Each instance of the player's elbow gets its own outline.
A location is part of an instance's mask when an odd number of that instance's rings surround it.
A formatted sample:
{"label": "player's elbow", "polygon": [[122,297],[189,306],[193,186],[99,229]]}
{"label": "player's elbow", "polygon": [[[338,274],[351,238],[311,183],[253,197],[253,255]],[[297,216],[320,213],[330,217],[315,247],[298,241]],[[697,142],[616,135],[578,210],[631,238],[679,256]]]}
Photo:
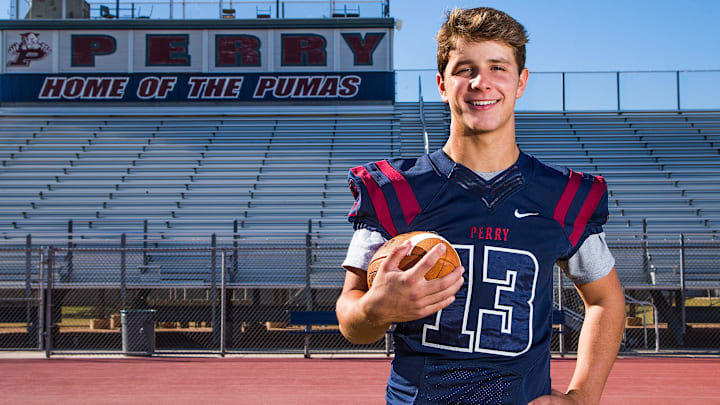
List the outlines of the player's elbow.
{"label": "player's elbow", "polygon": [[[371,324],[359,314],[357,309],[352,305],[354,300],[346,300],[341,297],[336,304],[336,313],[339,329],[342,335],[350,342],[354,344],[371,344],[381,339],[385,332],[386,328],[377,326]],[[357,302],[354,302],[356,306]]]}
{"label": "player's elbow", "polygon": [[364,330],[360,330],[352,328],[345,327],[340,323],[339,328],[341,333],[350,343],[359,345],[366,344],[370,344],[374,343],[378,341],[384,336],[384,332],[379,334],[375,333],[371,331]]}
{"label": "player's elbow", "polygon": [[350,343],[357,344],[371,344],[381,339],[385,332],[384,328],[379,328],[368,325],[360,320],[354,320],[345,316],[336,310],[339,329],[341,333]]}

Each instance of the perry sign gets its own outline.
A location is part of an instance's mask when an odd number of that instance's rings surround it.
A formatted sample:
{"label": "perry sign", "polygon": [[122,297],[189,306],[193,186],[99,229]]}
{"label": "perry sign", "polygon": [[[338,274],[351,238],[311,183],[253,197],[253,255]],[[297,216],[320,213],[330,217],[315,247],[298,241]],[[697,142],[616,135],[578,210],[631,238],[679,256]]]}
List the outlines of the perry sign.
{"label": "perry sign", "polygon": [[3,32],[4,48],[0,86],[0,101],[136,101],[153,100],[184,101],[207,100],[221,101],[306,100],[349,100],[388,101],[394,98],[394,82],[392,70],[392,32],[390,28],[378,27],[366,29],[349,28],[317,29],[187,30],[122,30],[108,31],[86,30],[7,30]]}

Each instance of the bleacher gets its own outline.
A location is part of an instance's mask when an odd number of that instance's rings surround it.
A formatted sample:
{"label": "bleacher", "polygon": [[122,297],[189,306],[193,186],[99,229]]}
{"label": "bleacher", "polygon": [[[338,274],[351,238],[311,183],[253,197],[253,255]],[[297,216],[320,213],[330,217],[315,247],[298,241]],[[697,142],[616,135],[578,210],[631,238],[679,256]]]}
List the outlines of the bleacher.
{"label": "bleacher", "polygon": [[[575,170],[604,176],[608,184],[610,196],[610,217],[607,227],[608,232],[643,233],[643,220],[647,221],[647,231],[658,234],[701,233],[717,233],[720,228],[720,188],[717,184],[720,167],[720,113],[584,113],[518,113],[516,117],[517,140],[522,150],[539,158],[548,163],[568,166]],[[441,103],[424,103],[425,120],[430,139],[430,150],[440,148],[448,135],[449,110]],[[419,119],[400,118],[402,130],[417,132],[417,140],[403,150],[403,155],[414,155],[424,152]],[[397,106],[404,116],[415,117],[419,115],[418,103]]]}
{"label": "bleacher", "polygon": [[69,219],[74,223],[73,232],[90,238],[96,232],[123,229],[128,232],[140,231],[139,223],[148,219],[148,232],[170,238],[190,233],[194,235],[233,231],[233,221],[237,218],[242,236],[277,234],[305,235],[309,219],[317,229],[329,227],[348,207],[347,169],[378,156],[398,156],[392,141],[398,137],[391,110],[386,114],[351,117],[318,116],[236,117],[219,119],[187,118],[82,119],[38,118],[6,119],[1,123],[4,130],[0,183],[4,191],[0,201],[0,231],[5,237],[30,232],[66,232]]}
{"label": "bleacher", "polygon": [[[682,232],[697,247],[686,250],[685,286],[689,288],[720,288],[720,274],[715,267],[718,256],[702,244],[718,245],[713,240],[720,229],[720,113],[542,113],[516,113],[517,140],[521,149],[549,163],[567,166],[579,171],[604,176],[608,183],[610,216],[605,229],[616,260],[616,267],[626,288],[675,288],[680,285],[679,256],[680,248],[679,237]],[[424,152],[419,103],[396,104],[402,132],[418,134],[410,141],[403,135],[403,156],[416,155]],[[449,134],[450,111],[442,103],[425,103],[423,107],[430,151],[440,148]],[[643,234],[646,230],[648,242],[643,246]]]}
{"label": "bleacher", "polygon": [[[310,222],[316,247],[349,239],[350,229],[344,216],[352,203],[346,180],[348,168],[373,160],[403,156],[416,156],[424,152],[419,103],[398,103],[393,107],[354,114],[288,112],[276,115],[85,117],[34,116],[4,117],[0,122],[0,189],[0,236],[6,241],[19,241],[31,232],[40,241],[67,234],[69,220],[73,222],[73,240],[89,240],[109,234],[144,232],[143,221],[147,220],[147,231],[155,239],[174,241],[187,237],[209,239],[212,233],[232,233],[236,223],[238,237],[249,239],[275,236],[304,238]],[[608,234],[643,233],[643,222],[651,234],[716,234],[720,229],[720,189],[717,185],[720,162],[720,113],[519,113],[516,118],[517,140],[522,149],[548,162],[606,177],[610,193],[610,217],[606,230]],[[448,135],[449,111],[443,103],[424,103],[423,113],[432,151],[441,147]],[[313,261],[318,279],[330,283],[336,279],[338,259],[344,252],[337,248],[333,254],[319,255]],[[170,281],[190,276],[154,271],[139,277]],[[637,270],[638,253],[629,251],[626,267]],[[662,267],[659,254],[651,266]],[[195,278],[207,282],[208,274],[198,274]]]}

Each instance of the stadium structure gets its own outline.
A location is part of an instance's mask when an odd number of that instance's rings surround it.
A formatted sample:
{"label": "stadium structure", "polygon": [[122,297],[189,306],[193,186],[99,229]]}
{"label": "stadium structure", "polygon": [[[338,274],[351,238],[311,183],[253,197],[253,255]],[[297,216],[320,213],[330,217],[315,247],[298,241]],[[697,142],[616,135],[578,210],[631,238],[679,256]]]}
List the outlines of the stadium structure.
{"label": "stadium structure", "polygon": [[[441,102],[399,101],[395,94],[399,73],[393,69],[393,36],[396,25],[387,2],[319,2],[327,9],[313,18],[283,18],[294,2],[245,4],[246,13],[219,5],[214,19],[173,19],[173,11],[159,19],[116,4],[67,2],[29,9],[25,19],[2,21],[0,64],[0,349],[34,348],[54,352],[120,351],[122,346],[118,313],[152,312],[158,351],[306,351],[311,338],[315,351],[387,351],[387,341],[366,347],[345,344],[334,325],[293,323],[292,313],[331,311],[345,276],[340,267],[353,228],[345,219],[353,201],[347,185],[347,169],[369,161],[418,155],[441,147],[448,134],[449,109]],[[720,270],[720,186],[720,110],[682,107],[678,71],[676,108],[629,111],[620,107],[620,75],[617,71],[617,109],[579,110],[563,107],[517,112],[517,138],[521,149],[546,161],[607,178],[611,218],[605,228],[628,299],[628,326],[623,351],[715,350],[720,342]],[[558,325],[557,350],[573,351],[582,317],[582,304],[567,278],[556,276],[558,309],[566,316]],[[372,16],[360,11],[362,7],[373,8]]]}

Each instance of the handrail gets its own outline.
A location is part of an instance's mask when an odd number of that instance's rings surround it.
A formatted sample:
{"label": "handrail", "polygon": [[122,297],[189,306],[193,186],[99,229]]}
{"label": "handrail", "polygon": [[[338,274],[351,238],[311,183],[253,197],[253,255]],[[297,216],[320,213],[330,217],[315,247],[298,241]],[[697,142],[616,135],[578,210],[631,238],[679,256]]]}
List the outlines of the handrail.
{"label": "handrail", "polygon": [[[559,74],[563,73],[568,74],[599,74],[603,73],[607,74],[624,73],[678,73],[676,72],[685,73],[720,73],[720,69],[682,69],[680,70],[609,70],[605,71],[601,70],[596,71],[590,70],[586,71],[582,70],[576,71],[530,71],[534,74]],[[437,68],[395,68],[395,72],[430,72],[434,74],[437,73]]]}
{"label": "handrail", "polygon": [[[91,0],[87,2],[89,15],[85,18],[98,19],[167,19],[174,20],[219,18],[234,19],[237,11],[238,18],[272,18],[276,19],[289,18],[303,18],[310,11],[315,18],[335,18],[360,17],[360,6],[364,5],[362,16],[389,18],[389,0],[348,0],[337,15],[334,15],[335,1],[319,0],[225,0],[218,1],[212,0],[135,0],[129,4],[125,4],[121,8],[118,2],[108,2],[97,0]],[[25,7],[21,5],[19,0],[10,0],[10,20],[21,20]],[[140,6],[145,6],[145,13],[139,13]],[[293,6],[302,12],[292,12]],[[63,13],[58,13],[60,19],[69,19],[62,17]],[[151,15],[154,10],[158,12],[157,16]],[[224,10],[232,10],[232,13],[223,13]],[[217,15],[212,9],[216,5]],[[147,13],[147,6],[151,8]],[[106,8],[101,11],[101,6]]]}
{"label": "handrail", "polygon": [[[655,352],[659,352],[659,330],[657,312],[657,307],[650,302],[637,300],[625,294],[625,299],[626,303],[641,305],[644,313],[646,305],[651,307],[653,311],[653,316],[655,335]],[[554,307],[561,310],[565,313],[566,319],[571,319],[575,325],[575,328],[570,327],[575,329],[584,322],[584,315],[564,307],[562,307],[555,301]],[[648,339],[646,317],[643,315],[644,344],[644,348],[648,348]]]}
{"label": "handrail", "polygon": [[419,111],[420,119],[422,126],[424,141],[425,153],[428,154],[429,152],[429,138],[426,126],[424,114],[424,107],[422,89],[422,81],[420,76],[418,76],[418,82],[419,104]]}
{"label": "handrail", "polygon": [[579,329],[577,326],[582,324],[584,321],[584,315],[567,308],[568,307],[563,307],[562,310],[565,313],[566,319],[569,318],[573,321],[576,327],[572,329]]}
{"label": "handrail", "polygon": [[[681,70],[649,70],[583,71],[532,71],[530,84],[538,87],[527,92],[525,96],[518,101],[516,112],[578,112],[585,111],[622,113],[629,112],[660,112],[717,111],[720,107],[716,98],[712,98],[713,91],[703,86],[703,82],[716,83],[720,73],[718,69],[683,69]],[[419,75],[428,81],[438,70],[430,68],[410,69],[406,68],[395,68],[399,83]],[[404,92],[404,86],[398,86],[396,90],[396,102],[407,101],[416,101],[414,94]],[[430,101],[437,101],[437,97],[430,95]],[[714,84],[710,84],[711,89],[717,89]],[[600,81],[598,75],[604,75]]]}
{"label": "handrail", "polygon": [[630,304],[641,305],[643,308],[643,317],[644,347],[648,349],[647,323],[646,325],[645,307],[646,305],[652,307],[653,311],[653,316],[655,336],[655,352],[659,352],[659,332],[657,310],[656,306],[650,302],[637,300],[625,294],[625,301]]}

